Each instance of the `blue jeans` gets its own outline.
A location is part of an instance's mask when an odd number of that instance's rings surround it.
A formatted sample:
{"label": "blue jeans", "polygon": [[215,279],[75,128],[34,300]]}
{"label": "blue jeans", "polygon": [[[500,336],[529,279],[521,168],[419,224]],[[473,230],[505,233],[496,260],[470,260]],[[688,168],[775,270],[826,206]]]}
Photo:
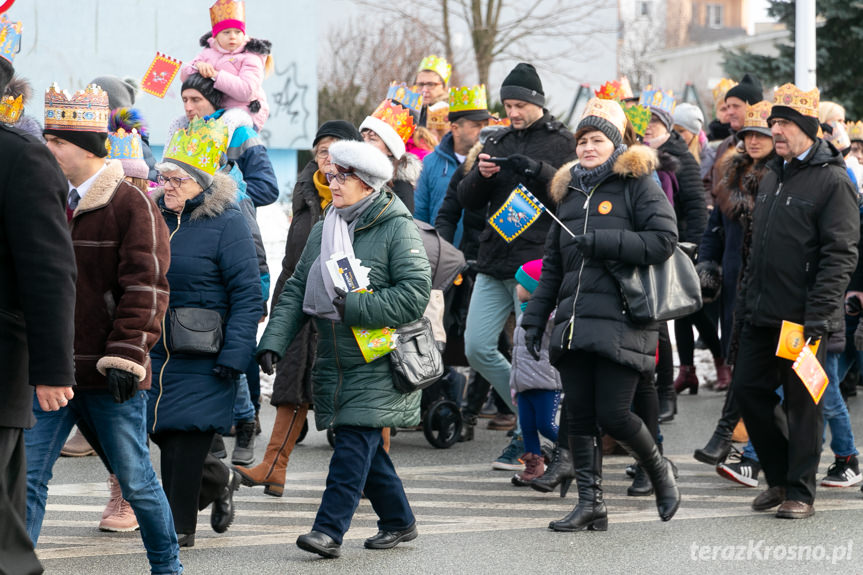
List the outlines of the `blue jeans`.
{"label": "blue jeans", "polygon": [[233,409],[233,423],[255,421],[255,409],[250,396],[250,391],[246,374],[242,372],[237,379],[236,392]]}
{"label": "blue jeans", "polygon": [[378,525],[379,530],[396,531],[408,529],[416,522],[405,493],[403,486],[387,453],[383,448],[381,428],[341,426],[335,429],[335,445],[326,482],[326,488],[312,529],[327,534],[341,545],[363,493],[368,499],[379,518]]}
{"label": "blue jeans", "polygon": [[828,376],[829,382],[821,399],[823,409],[825,425],[824,436],[826,442],[826,425],[830,426],[831,438],[830,447],[836,457],[846,457],[852,455],[858,455],[856,448],[848,410],[844,400],[841,395],[840,384],[848,370],[840,377],[839,365],[842,354],[827,352],[824,368]]}
{"label": "blue jeans", "polygon": [[557,412],[560,404],[561,392],[554,390],[527,390],[519,393],[517,397],[518,409],[518,418],[526,452],[538,455],[541,454],[540,434],[556,444],[558,437],[558,427],[556,423]]}
{"label": "blue jeans", "polygon": [[153,574],[176,574],[184,571],[179,559],[179,548],[170,507],[161,485],[153,469],[147,444],[146,423],[147,391],[140,391],[131,399],[118,405],[108,393],[79,391],[65,408],[51,412],[41,411],[34,392],[33,411],[38,423],[25,432],[27,463],[27,529],[34,544],[37,543],[45,513],[49,482],[52,477],[52,468],[69,433],[79,419],[96,434],[103,450],[118,480],[124,498],[129,502],[138,520],[142,539]]}
{"label": "blue jeans", "polygon": [[469,306],[465,331],[465,354],[471,367],[481,374],[505,402],[513,407],[509,384],[511,364],[498,349],[498,339],[511,312],[521,315],[520,304],[516,298],[516,279],[500,280],[479,272],[476,279]]}

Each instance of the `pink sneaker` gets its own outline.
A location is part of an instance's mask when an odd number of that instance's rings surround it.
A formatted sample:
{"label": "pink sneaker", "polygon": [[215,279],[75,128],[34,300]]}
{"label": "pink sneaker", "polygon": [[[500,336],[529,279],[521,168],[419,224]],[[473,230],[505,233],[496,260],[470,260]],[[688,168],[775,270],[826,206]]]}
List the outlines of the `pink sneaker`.
{"label": "pink sneaker", "polygon": [[102,518],[99,524],[99,529],[103,531],[112,532],[131,532],[137,530],[139,527],[135,514],[130,505],[122,496],[121,489],[115,475],[111,474],[108,479],[108,483],[110,491],[110,498],[102,514]]}

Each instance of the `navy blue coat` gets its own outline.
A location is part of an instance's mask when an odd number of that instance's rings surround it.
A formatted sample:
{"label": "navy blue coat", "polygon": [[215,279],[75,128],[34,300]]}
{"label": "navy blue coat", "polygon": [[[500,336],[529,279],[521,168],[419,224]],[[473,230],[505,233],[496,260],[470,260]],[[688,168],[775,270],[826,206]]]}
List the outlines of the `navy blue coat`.
{"label": "navy blue coat", "polygon": [[152,195],[162,211],[171,234],[171,264],[167,275],[171,291],[168,309],[190,307],[217,310],[223,317],[224,344],[218,356],[171,355],[165,348],[165,337],[170,338],[170,326],[166,325],[163,335],[151,352],[153,380],[148,403],[148,433],[172,430],[197,430],[227,433],[231,427],[236,381],[219,378],[211,372],[218,364],[244,373],[256,345],[257,324],[261,316],[261,286],[253,238],[243,215],[235,202],[236,186],[228,175],[216,174],[214,183],[207,191],[188,201],[180,215],[165,209],[162,189]]}

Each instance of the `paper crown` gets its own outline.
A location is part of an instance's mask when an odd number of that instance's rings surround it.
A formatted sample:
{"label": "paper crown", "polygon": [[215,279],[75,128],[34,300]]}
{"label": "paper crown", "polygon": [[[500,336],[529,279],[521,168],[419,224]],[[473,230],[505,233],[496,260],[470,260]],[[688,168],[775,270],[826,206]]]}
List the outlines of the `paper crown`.
{"label": "paper crown", "polygon": [[624,107],[624,112],[637,135],[644,136],[652,115],[651,111],[646,107],[639,105],[633,105],[631,106]]}
{"label": "paper crown", "polygon": [[406,108],[418,114],[422,111],[423,99],[421,94],[408,87],[405,83],[400,83],[392,82],[387,92],[386,99],[397,102]]}
{"label": "paper crown", "polygon": [[756,127],[761,128],[769,128],[767,120],[770,115],[773,105],[772,103],[766,101],[762,101],[755,104],[747,106],[743,127],[746,128],[752,128]]}
{"label": "paper crown", "polygon": [[738,83],[728,78],[722,78],[712,90],[714,102],[724,101],[725,96],[730,89],[738,84]]}
{"label": "paper crown", "polygon": [[449,89],[449,112],[457,112],[481,110],[487,110],[487,93],[485,84],[469,87],[454,87]]}
{"label": "paper crown", "polygon": [[591,116],[602,118],[610,123],[623,135],[626,127],[627,117],[621,106],[617,101],[613,100],[597,98],[591,98],[588,102],[582,115],[582,119]]}
{"label": "paper crown", "polygon": [[12,63],[16,54],[20,51],[22,24],[21,22],[10,22],[4,13],[0,18],[0,56],[9,62]]}
{"label": "paper crown", "polygon": [[106,142],[106,147],[109,159],[143,160],[143,147],[141,138],[136,129],[133,128],[130,133],[121,127],[115,132],[109,132]]}
{"label": "paper crown", "polygon": [[676,101],[672,91],[664,91],[660,89],[654,89],[649,84],[646,89],[641,92],[638,104],[647,107],[655,107],[663,110],[671,114],[676,106]]}
{"label": "paper crown", "polygon": [[624,76],[621,81],[608,81],[600,87],[600,89],[594,91],[596,97],[607,100],[615,100],[619,101],[625,99],[633,98],[633,95],[627,79]]}
{"label": "paper crown", "polygon": [[448,115],[451,109],[446,102],[440,102],[428,107],[426,125],[430,130],[443,131],[449,131],[450,127],[450,123],[448,120]]}
{"label": "paper crown", "polygon": [[775,90],[773,105],[790,107],[802,115],[817,118],[820,97],[820,93],[817,87],[805,93],[792,83],[786,83]]}
{"label": "paper crown", "polygon": [[409,110],[400,105],[389,100],[384,100],[373,113],[372,116],[388,124],[406,144],[411,137],[415,128],[413,117]]}
{"label": "paper crown", "polygon": [[443,80],[444,84],[448,83],[451,76],[451,66],[445,58],[439,57],[436,55],[429,55],[424,58],[420,64],[417,71],[429,70],[438,74]]}
{"label": "paper crown", "polygon": [[212,175],[219,169],[221,156],[226,151],[228,128],[221,118],[206,120],[196,117],[191,121],[186,129],[176,131],[165,149],[163,158],[178,161]]}
{"label": "paper crown", "polygon": [[237,28],[244,31],[245,27],[245,6],[243,0],[218,0],[209,8],[211,24],[213,31],[213,35],[217,35],[221,31],[228,28]]}
{"label": "paper crown", "polygon": [[66,91],[60,89],[54,82],[45,93],[45,129],[106,133],[110,111],[107,93],[97,85],[91,83],[84,91],[77,91],[71,98]]}
{"label": "paper crown", "polygon": [[491,114],[491,119],[490,117],[488,126],[495,127],[508,127],[511,125],[511,121],[509,117],[500,118],[498,114]]}
{"label": "paper crown", "polygon": [[16,98],[7,95],[0,99],[0,122],[8,124],[15,124],[20,117],[23,111],[23,97],[21,94]]}
{"label": "paper crown", "polygon": [[852,141],[863,141],[863,121],[858,121],[856,122],[846,122],[846,128],[849,136]]}

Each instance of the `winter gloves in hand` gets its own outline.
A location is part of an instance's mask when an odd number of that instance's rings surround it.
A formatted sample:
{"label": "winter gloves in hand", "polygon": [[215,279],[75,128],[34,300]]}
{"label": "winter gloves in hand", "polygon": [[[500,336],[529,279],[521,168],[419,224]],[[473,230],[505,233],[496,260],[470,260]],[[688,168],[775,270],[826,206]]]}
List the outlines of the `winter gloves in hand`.
{"label": "winter gloves in hand", "polygon": [[108,386],[113,398],[116,403],[123,403],[133,397],[137,391],[139,381],[138,376],[130,372],[114,368],[107,368],[106,373]]}
{"label": "winter gloves in hand", "polygon": [[235,379],[240,376],[242,372],[232,368],[226,366],[220,365],[216,365],[212,371],[213,374],[223,379]]}
{"label": "winter gloves in hand", "polygon": [[538,161],[521,154],[514,154],[507,157],[509,165],[515,173],[530,177],[536,176],[541,171],[541,163]]}
{"label": "winter gloves in hand", "polygon": [[594,253],[595,234],[592,231],[585,234],[577,235],[573,239],[573,241],[584,257],[591,257]]}
{"label": "winter gloves in hand", "polygon": [[260,354],[260,356],[256,359],[259,365],[265,374],[270,375],[274,374],[274,366],[279,362],[280,358],[275,352],[268,350]]}
{"label": "winter gloves in hand", "polygon": [[543,328],[534,326],[524,327],[525,335],[525,345],[529,353],[536,361],[540,361],[540,354],[542,342]]}
{"label": "winter gloves in hand", "polygon": [[335,308],[341,319],[343,319],[345,315],[345,311],[346,299],[347,292],[339,287],[335,287],[336,297],[332,301]]}
{"label": "winter gloves in hand", "polygon": [[722,270],[720,265],[716,261],[707,260],[698,262],[696,269],[700,281],[703,303],[709,303],[715,301],[720,295],[722,284]]}
{"label": "winter gloves in hand", "polygon": [[820,321],[806,321],[804,324],[804,339],[809,340],[809,344],[814,344],[816,341],[829,334],[828,331],[827,322],[819,320]]}

